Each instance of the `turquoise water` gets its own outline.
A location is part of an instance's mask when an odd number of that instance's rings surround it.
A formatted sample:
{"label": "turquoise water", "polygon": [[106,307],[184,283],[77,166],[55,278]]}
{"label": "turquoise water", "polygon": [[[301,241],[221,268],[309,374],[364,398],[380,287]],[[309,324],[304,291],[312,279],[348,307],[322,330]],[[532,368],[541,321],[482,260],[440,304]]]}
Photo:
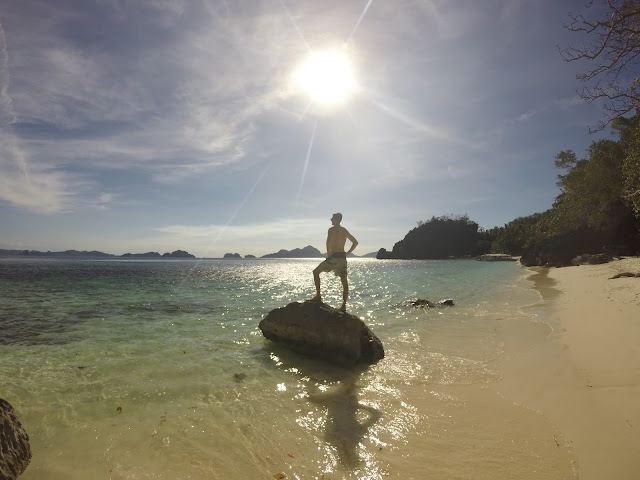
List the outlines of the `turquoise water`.
{"label": "turquoise water", "polygon": [[[497,395],[491,386],[500,382],[499,360],[547,336],[550,328],[544,321],[541,296],[532,287],[531,273],[514,262],[440,261],[383,261],[359,258],[349,261],[350,297],[347,311],[362,318],[384,343],[387,358],[362,372],[350,372],[298,356],[264,339],[257,324],[271,309],[314,296],[311,272],[319,260],[109,261],[19,260],[0,260],[0,396],[13,403],[31,438],[33,461],[21,479],[269,479],[280,474],[296,479],[471,478],[575,478],[570,450],[549,442],[556,428],[538,414]],[[323,301],[337,308],[341,302],[341,286],[336,276],[322,275]],[[406,300],[454,298],[455,307],[424,309],[401,306]]]}

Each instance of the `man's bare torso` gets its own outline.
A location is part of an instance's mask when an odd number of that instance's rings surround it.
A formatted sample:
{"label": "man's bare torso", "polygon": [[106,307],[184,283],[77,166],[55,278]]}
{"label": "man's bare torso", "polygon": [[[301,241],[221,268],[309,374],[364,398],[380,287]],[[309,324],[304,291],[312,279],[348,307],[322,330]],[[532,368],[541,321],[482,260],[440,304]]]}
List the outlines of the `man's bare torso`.
{"label": "man's bare torso", "polygon": [[329,227],[326,245],[327,247],[327,255],[330,256],[335,253],[340,252],[344,253],[344,249],[346,242],[347,238],[351,236],[347,229],[339,225]]}

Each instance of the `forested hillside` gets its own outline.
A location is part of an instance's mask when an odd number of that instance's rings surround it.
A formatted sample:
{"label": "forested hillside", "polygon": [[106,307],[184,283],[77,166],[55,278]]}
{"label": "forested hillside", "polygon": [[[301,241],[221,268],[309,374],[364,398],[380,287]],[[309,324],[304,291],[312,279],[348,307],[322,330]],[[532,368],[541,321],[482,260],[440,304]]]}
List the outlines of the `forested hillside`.
{"label": "forested hillside", "polygon": [[550,210],[525,217],[518,218],[501,227],[484,230],[465,215],[436,217],[426,222],[422,221],[401,240],[395,244],[391,252],[381,249],[376,258],[419,259],[437,259],[480,255],[489,252],[523,256],[524,263],[531,265],[568,265],[573,257],[585,253],[609,253],[613,255],[640,254],[640,116],[629,118],[618,118],[611,123],[618,140],[607,139],[595,141],[590,145],[584,158],[579,158],[571,149],[556,154],[555,164],[559,171],[557,183],[560,192]]}

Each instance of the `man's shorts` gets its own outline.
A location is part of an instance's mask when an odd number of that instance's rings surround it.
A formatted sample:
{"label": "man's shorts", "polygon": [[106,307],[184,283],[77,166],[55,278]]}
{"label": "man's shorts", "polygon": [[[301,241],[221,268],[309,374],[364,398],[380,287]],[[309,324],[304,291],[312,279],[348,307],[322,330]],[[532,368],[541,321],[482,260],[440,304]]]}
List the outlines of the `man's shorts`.
{"label": "man's shorts", "polygon": [[342,279],[347,277],[347,267],[346,254],[340,252],[333,255],[321,263],[316,269],[317,273],[326,272],[333,272],[334,274]]}

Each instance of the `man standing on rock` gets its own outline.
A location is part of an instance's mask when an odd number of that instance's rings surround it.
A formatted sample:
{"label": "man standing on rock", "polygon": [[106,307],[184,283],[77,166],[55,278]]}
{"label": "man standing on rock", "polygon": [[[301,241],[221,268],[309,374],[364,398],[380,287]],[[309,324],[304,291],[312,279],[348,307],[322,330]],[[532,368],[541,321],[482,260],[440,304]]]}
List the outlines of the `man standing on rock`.
{"label": "man standing on rock", "polygon": [[[328,272],[332,271],[335,275],[340,277],[343,287],[343,302],[340,311],[345,312],[348,295],[347,266],[346,256],[354,250],[359,242],[349,233],[347,229],[341,226],[342,217],[342,213],[334,213],[331,220],[333,226],[329,228],[326,244],[327,252],[327,259],[321,263],[313,271],[314,280],[316,289],[316,295],[311,301],[321,301],[320,286],[320,279],[319,274],[322,272]],[[353,243],[350,248],[346,253],[344,249],[347,238]]]}

